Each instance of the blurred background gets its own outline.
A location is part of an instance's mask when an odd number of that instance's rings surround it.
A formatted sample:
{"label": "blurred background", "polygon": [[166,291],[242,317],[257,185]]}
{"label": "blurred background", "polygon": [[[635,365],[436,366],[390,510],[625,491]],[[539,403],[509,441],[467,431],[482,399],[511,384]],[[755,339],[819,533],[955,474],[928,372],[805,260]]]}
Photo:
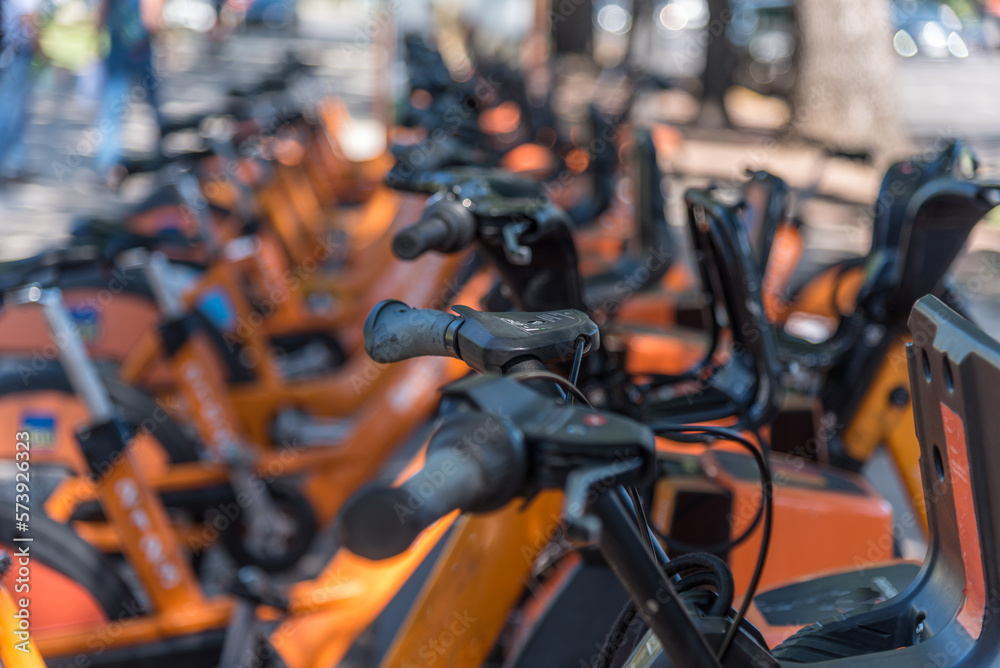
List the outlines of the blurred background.
{"label": "blurred background", "polygon": [[[924,149],[944,137],[960,135],[970,141],[987,170],[1000,163],[1000,76],[1000,0],[551,0],[99,0],[0,0],[4,36],[0,72],[0,259],[21,256],[63,232],[78,209],[104,210],[127,194],[104,186],[115,181],[114,162],[124,155],[145,155],[157,150],[157,119],[214,110],[232,85],[252,80],[291,52],[321,70],[301,95],[319,97],[333,92],[345,99],[356,119],[385,123],[408,90],[398,40],[410,31],[434,36],[452,67],[459,67],[466,47],[537,72],[530,80],[536,96],[552,91],[557,113],[570,124],[593,98],[613,108],[623,63],[639,67],[670,87],[644,96],[634,113],[643,119],[674,124],[691,140],[667,171],[676,174],[732,178],[745,166],[769,168],[798,186],[810,178],[866,204],[873,199],[880,171],[891,159]],[[870,156],[863,164],[819,159],[814,146]],[[843,233],[865,247],[863,221],[853,221]],[[351,133],[349,144],[378,141],[379,131]],[[829,239],[830,251],[849,250],[846,239]],[[357,151],[377,151],[380,147],[358,145]]]}
{"label": "blurred background", "polygon": [[[983,175],[996,173],[1000,159],[1000,0],[207,0],[0,0],[3,51],[0,57],[0,260],[24,257],[65,237],[75,216],[110,213],[144,196],[143,176],[121,181],[120,161],[192,148],[205,139],[194,132],[160,141],[159,123],[220,108],[230,88],[258,80],[290,55],[313,66],[315,75],[296,82],[291,92],[306,103],[334,93],[345,101],[354,119],[340,140],[356,159],[385,150],[386,132],[410,94],[401,44],[404,34],[419,33],[434,39],[453,73],[469,68],[470,52],[507,62],[525,71],[529,97],[549,98],[561,124],[571,132],[594,100],[609,113],[627,103],[626,71],[640,71],[653,82],[634,104],[632,116],[676,128],[677,142],[660,156],[672,207],[686,185],[740,178],[746,168],[767,169],[816,196],[801,204],[809,252],[804,268],[868,250],[871,208],[885,167],[896,159],[935,148],[947,137],[962,136],[975,149]],[[970,246],[992,249],[990,223],[970,239]],[[977,296],[1000,290],[983,280],[975,282]],[[981,274],[980,267],[956,267],[957,274]]]}

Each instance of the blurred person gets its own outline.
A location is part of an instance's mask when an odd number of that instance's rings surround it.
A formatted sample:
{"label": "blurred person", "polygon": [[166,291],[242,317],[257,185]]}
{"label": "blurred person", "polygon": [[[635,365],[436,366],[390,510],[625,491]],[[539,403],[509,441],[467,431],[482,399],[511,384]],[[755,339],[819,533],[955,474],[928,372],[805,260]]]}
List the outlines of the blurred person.
{"label": "blurred person", "polygon": [[231,28],[224,14],[225,8],[227,3],[226,0],[212,0],[212,4],[216,14],[216,18],[208,33],[210,51],[213,55],[217,55],[221,48],[222,43],[225,42],[231,33]]}
{"label": "blurred person", "polygon": [[105,78],[98,119],[99,144],[95,157],[95,167],[99,175],[112,186],[117,185],[124,175],[120,164],[122,127],[133,103],[145,101],[152,107],[159,128],[163,123],[159,102],[159,81],[153,65],[153,40],[161,25],[164,0],[101,0],[98,15],[99,26],[107,31],[109,46],[105,61]]}
{"label": "blurred person", "polygon": [[21,179],[25,177],[26,150],[24,139],[29,117],[31,92],[33,84],[32,69],[33,58],[38,48],[38,30],[36,24],[40,17],[41,2],[37,0],[0,0],[2,16],[2,36],[0,40],[0,113],[0,181]]}
{"label": "blurred person", "polygon": [[211,0],[216,13],[216,20],[208,33],[210,54],[216,56],[221,53],[222,46],[234,32],[238,24],[243,21],[246,11],[247,5],[244,0]]}

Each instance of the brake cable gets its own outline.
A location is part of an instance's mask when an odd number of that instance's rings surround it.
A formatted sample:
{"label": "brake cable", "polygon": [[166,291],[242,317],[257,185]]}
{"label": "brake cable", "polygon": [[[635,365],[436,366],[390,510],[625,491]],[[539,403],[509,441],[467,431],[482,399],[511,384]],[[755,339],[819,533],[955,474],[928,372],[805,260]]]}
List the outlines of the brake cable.
{"label": "brake cable", "polygon": [[587,346],[587,339],[583,336],[579,336],[575,343],[575,352],[570,373],[568,377],[571,384],[576,385],[578,381],[579,372],[582,364],[583,355]]}
{"label": "brake cable", "polygon": [[574,398],[579,398],[590,410],[595,410],[593,406],[582,391],[576,385],[584,353],[588,344],[586,337],[582,336],[576,338],[574,359],[568,379],[548,371],[524,371],[511,373],[507,376],[515,381],[522,382],[533,380],[548,380],[571,392],[567,403],[574,404]]}
{"label": "brake cable", "polygon": [[518,382],[523,382],[533,380],[545,380],[553,382],[566,389],[571,393],[571,398],[575,397],[581,400],[586,406],[592,410],[596,410],[587,398],[584,393],[567,379],[557,374],[547,371],[524,371],[507,374],[507,377]]}
{"label": "brake cable", "polygon": [[[744,542],[757,529],[763,518],[764,507],[762,502],[758,507],[749,525],[737,537],[712,545],[697,545],[688,543],[662,533],[655,525],[650,525],[654,532],[669,548],[686,553],[702,552],[719,555],[724,553]],[[670,430],[659,431],[657,426],[653,425],[654,432],[660,435],[666,436],[679,443],[703,443],[710,447],[713,443],[705,439],[714,437],[704,433],[693,435],[688,435]],[[757,448],[752,448],[742,442],[736,441],[736,444],[750,451],[752,456]]]}
{"label": "brake cable", "polygon": [[[575,343],[575,352],[570,372],[568,379],[570,384],[576,387],[582,362],[584,352],[587,345],[587,341],[585,337],[579,336]],[[570,395],[568,402],[571,406],[574,402],[574,395]]]}
{"label": "brake cable", "polygon": [[631,500],[638,525],[638,529],[643,538],[650,556],[657,565],[659,571],[665,582],[667,579],[652,542],[651,533],[649,529],[650,525],[645,514],[638,491],[634,485],[629,485],[625,488]]}
{"label": "brake cable", "polygon": [[[762,495],[760,510],[763,516],[763,521],[761,543],[756,564],[743,600],[720,646],[717,658],[721,662],[730,646],[744,618],[760,582],[771,538],[773,517],[773,482],[769,466],[764,455],[764,442],[757,431],[760,446],[755,445],[740,433],[728,428],[709,425],[679,425],[661,424],[651,425],[656,433],[665,435],[672,433],[702,434],[733,442],[749,450],[753,455],[759,469]],[[746,534],[754,528],[752,523]]]}

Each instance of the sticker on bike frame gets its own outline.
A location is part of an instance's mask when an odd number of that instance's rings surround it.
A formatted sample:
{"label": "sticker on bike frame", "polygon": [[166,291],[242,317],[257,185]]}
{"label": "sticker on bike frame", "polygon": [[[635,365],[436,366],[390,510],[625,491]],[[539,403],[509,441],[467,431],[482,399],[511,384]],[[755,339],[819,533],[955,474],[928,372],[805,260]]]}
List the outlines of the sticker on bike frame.
{"label": "sticker on bike frame", "polygon": [[20,431],[31,433],[31,439],[33,450],[38,451],[45,451],[50,450],[55,446],[56,419],[54,414],[32,413],[24,413],[21,420]]}
{"label": "sticker on bike frame", "polygon": [[101,319],[98,310],[88,305],[70,306],[69,312],[77,328],[81,340],[85,343],[91,343],[98,339],[101,333]]}
{"label": "sticker on bike frame", "polygon": [[236,329],[237,319],[235,309],[228,296],[221,288],[213,288],[206,291],[198,303],[198,308],[220,331],[232,334]]}

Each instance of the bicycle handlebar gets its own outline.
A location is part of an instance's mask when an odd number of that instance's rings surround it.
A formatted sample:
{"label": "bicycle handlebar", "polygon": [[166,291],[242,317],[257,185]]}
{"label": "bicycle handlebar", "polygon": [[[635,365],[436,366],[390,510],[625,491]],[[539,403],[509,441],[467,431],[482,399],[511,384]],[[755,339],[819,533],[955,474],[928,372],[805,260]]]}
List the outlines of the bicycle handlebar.
{"label": "bicycle handlebar", "polygon": [[365,350],[373,360],[380,363],[391,363],[421,356],[441,356],[460,359],[478,372],[507,372],[514,363],[532,360],[543,366],[573,359],[580,344],[584,346],[583,355],[599,349],[600,337],[597,325],[583,312],[571,309],[543,312],[516,312],[492,313],[482,312],[460,305],[453,307],[458,316],[436,310],[414,309],[396,300],[386,300],[373,307],[364,325]]}
{"label": "bicycle handlebar", "polygon": [[458,357],[454,340],[454,331],[461,320],[458,316],[431,309],[414,309],[397,300],[385,300],[376,305],[369,314],[364,325],[364,336],[365,350],[372,359],[379,363],[393,363],[420,356],[439,356]]}
{"label": "bicycle handlebar", "polygon": [[426,252],[445,244],[451,234],[451,230],[446,221],[437,216],[426,216],[419,222],[400,231],[394,238],[392,244],[393,252],[398,258],[408,260],[414,259]]}
{"label": "bicycle handlebar", "polygon": [[[525,479],[527,463],[523,442],[517,431],[502,423],[498,417],[477,411],[455,415],[443,424],[431,438],[425,463],[421,470],[396,487],[372,485],[361,490],[346,503],[339,516],[337,530],[341,543],[355,554],[374,560],[390,558],[404,552],[424,530],[453,511],[487,512],[499,508],[518,494]],[[482,443],[470,435],[486,434]]]}
{"label": "bicycle handlebar", "polygon": [[418,222],[405,228],[396,234],[392,243],[393,252],[401,259],[412,260],[430,250],[446,253],[457,252],[467,247],[473,240],[476,230],[476,221],[471,211],[457,201],[449,199],[442,199],[432,203],[426,208],[422,217]]}

